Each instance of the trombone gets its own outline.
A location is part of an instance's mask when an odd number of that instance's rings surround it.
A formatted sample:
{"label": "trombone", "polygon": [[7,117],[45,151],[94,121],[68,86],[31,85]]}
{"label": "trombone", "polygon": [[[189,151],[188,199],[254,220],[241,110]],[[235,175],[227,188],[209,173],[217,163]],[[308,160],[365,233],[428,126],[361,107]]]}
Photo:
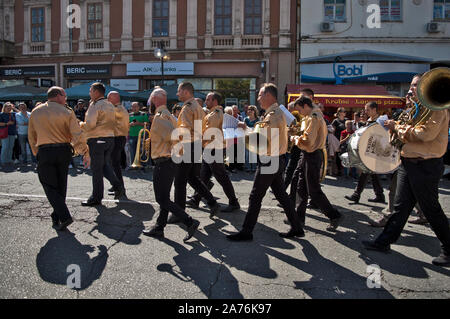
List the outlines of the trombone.
{"label": "trombone", "polygon": [[[141,163],[147,163],[150,159],[150,149],[151,135],[150,130],[147,129],[147,123],[145,123],[144,128],[140,130],[138,137],[137,147],[136,149],[136,153],[133,164],[132,163],[131,167],[136,169],[137,168],[139,169],[143,167]],[[141,147],[141,143],[143,144]],[[148,136],[148,138],[145,137]]]}

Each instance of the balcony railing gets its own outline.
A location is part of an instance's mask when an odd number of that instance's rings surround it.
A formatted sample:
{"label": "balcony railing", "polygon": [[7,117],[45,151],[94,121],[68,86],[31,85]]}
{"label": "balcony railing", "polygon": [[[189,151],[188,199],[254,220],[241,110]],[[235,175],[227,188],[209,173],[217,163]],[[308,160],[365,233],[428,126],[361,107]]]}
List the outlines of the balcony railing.
{"label": "balcony railing", "polygon": [[263,45],[263,36],[261,35],[245,35],[247,36],[243,36],[241,41],[242,45],[242,47],[262,47]]}
{"label": "balcony railing", "polygon": [[232,37],[226,36],[217,36],[213,38],[213,46],[216,47],[233,47],[234,45],[234,38]]}
{"label": "balcony railing", "polygon": [[31,54],[36,53],[44,53],[45,51],[45,44],[43,43],[31,43],[30,46],[30,52]]}
{"label": "balcony railing", "polygon": [[89,41],[85,43],[85,49],[88,50],[100,50],[104,48],[104,44],[103,40],[98,40],[100,41]]}

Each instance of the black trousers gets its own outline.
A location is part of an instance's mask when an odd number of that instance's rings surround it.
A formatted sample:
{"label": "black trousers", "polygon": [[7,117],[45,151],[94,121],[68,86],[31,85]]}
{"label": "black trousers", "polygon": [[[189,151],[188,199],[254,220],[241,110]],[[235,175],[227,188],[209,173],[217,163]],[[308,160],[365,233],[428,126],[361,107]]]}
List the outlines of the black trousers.
{"label": "black trousers", "polygon": [[283,178],[283,174],[285,167],[286,155],[272,158],[272,161],[279,161],[278,170],[273,174],[262,174],[261,171],[262,165],[267,166],[267,164],[261,164],[259,161],[256,171],[252,190],[249,199],[249,207],[244,222],[242,232],[248,233],[252,233],[257,221],[260,211],[263,199],[269,187],[271,188],[276,198],[283,207],[285,213],[294,231],[299,231],[302,227],[298,218],[295,212],[294,202],[290,200],[289,196],[284,188]]}
{"label": "black trousers", "polygon": [[119,136],[114,138],[114,147],[111,156],[112,167],[115,174],[121,185],[122,189],[124,189],[124,183],[122,173],[122,167],[121,163],[122,159],[122,153],[123,153],[126,142],[126,137],[124,136]]}
{"label": "black trousers", "polygon": [[201,181],[200,177],[200,173],[202,164],[194,160],[194,158],[198,158],[199,156],[194,157],[194,143],[191,144],[191,161],[186,163],[187,162],[182,162],[177,165],[176,174],[174,183],[175,187],[175,202],[183,211],[186,207],[186,189],[188,181],[189,185],[203,198],[206,199],[207,203],[211,206],[217,203],[213,196],[205,184]]}
{"label": "black trousers", "polygon": [[380,183],[378,175],[374,174],[366,173],[361,173],[361,174],[358,181],[357,187],[355,190],[354,195],[360,197],[366,185],[369,178],[373,179],[372,180],[372,184],[376,197],[383,198],[384,198],[383,188],[382,187]]}
{"label": "black trousers", "polygon": [[[213,175],[222,187],[225,194],[228,197],[230,205],[237,204],[238,200],[236,197],[233,185],[226,171],[224,163],[218,163],[214,162],[209,164],[203,161],[201,166],[200,177],[201,180],[206,186]],[[201,198],[202,198],[200,194],[196,192],[193,197],[195,201],[200,202]]]}
{"label": "black trousers", "polygon": [[72,151],[70,145],[68,144],[64,146],[50,147],[40,147],[37,156],[38,165],[37,166],[38,177],[44,189],[46,195],[53,209],[52,219],[56,221],[64,222],[72,217],[65,202],[66,199],[69,164],[72,157]]}
{"label": "black trousers", "polygon": [[111,155],[114,148],[114,137],[108,137],[106,138],[93,138],[88,140],[88,143],[91,160],[92,178],[93,191],[90,199],[96,201],[100,201],[103,199],[104,189],[103,177],[106,177],[110,182],[115,190],[119,190],[122,186],[115,174],[112,168]]}
{"label": "black trousers", "polygon": [[297,216],[298,214],[300,220],[304,225],[308,198],[310,196],[312,200],[329,219],[334,219],[340,217],[340,213],[333,207],[326,196],[321,189],[320,180],[320,171],[323,161],[323,157],[320,150],[314,151],[316,152],[309,153],[302,151],[301,159],[299,162],[293,177],[292,185],[297,185],[297,188],[291,187],[291,200],[295,201],[297,193],[300,198],[299,203],[296,208]]}
{"label": "black trousers", "polygon": [[299,161],[300,157],[301,151],[298,147],[294,145],[291,150],[290,157],[284,173],[284,185],[286,190],[291,183],[294,173]]}
{"label": "black trousers", "polygon": [[192,223],[192,218],[179,206],[170,200],[170,192],[176,172],[176,166],[169,157],[168,159],[162,162],[156,161],[153,173],[153,186],[156,200],[160,206],[160,213],[157,219],[156,225],[159,229],[163,229],[167,225],[168,213],[170,212],[180,219],[185,224],[189,227]]}
{"label": "black trousers", "polygon": [[433,231],[441,242],[443,252],[450,257],[450,231],[448,219],[439,203],[439,196],[438,189],[440,179],[444,171],[443,158],[418,161],[402,158],[402,164],[398,170],[397,177],[397,186],[394,203],[394,212],[390,217],[383,231],[375,241],[382,245],[388,245],[397,241],[405,225],[412,210],[417,202],[421,208]]}

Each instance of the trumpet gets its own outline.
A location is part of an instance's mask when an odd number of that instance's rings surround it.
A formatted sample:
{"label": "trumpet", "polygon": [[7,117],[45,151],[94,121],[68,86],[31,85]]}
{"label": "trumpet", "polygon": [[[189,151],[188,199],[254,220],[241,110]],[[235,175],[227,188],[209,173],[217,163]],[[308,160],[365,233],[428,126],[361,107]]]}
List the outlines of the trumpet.
{"label": "trumpet", "polygon": [[294,147],[294,142],[290,140],[292,136],[302,136],[305,129],[306,123],[306,118],[304,117],[297,117],[296,115],[297,121],[296,123],[291,125],[288,129],[288,152],[291,152],[293,145]]}
{"label": "trumpet", "polygon": [[[444,110],[450,108],[450,96],[449,92],[450,84],[450,68],[440,67],[427,72],[422,76],[417,86],[417,97],[411,98],[412,102],[412,108],[404,111],[400,114],[397,122],[402,125],[404,124],[414,126],[414,127],[419,126],[428,121],[432,114],[432,111],[439,110]],[[391,136],[391,144],[400,150],[404,144],[398,137],[398,135],[395,131]]]}
{"label": "trumpet", "polygon": [[[137,147],[136,148],[136,153],[133,164],[130,166],[133,168],[142,168],[142,163],[147,163],[150,159],[150,149],[151,135],[150,130],[147,129],[147,124],[144,124],[144,128],[140,130],[138,137]],[[148,136],[148,138],[144,137]],[[141,147],[141,143],[143,144]]]}

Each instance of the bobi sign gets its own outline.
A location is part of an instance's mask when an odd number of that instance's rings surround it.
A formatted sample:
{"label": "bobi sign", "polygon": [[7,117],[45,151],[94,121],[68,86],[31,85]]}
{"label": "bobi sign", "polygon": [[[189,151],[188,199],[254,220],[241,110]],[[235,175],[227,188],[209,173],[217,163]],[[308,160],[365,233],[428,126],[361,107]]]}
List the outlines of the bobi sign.
{"label": "bobi sign", "polygon": [[345,76],[362,76],[363,74],[363,65],[355,65],[351,66],[341,65],[337,65],[337,72],[338,76],[342,77]]}

